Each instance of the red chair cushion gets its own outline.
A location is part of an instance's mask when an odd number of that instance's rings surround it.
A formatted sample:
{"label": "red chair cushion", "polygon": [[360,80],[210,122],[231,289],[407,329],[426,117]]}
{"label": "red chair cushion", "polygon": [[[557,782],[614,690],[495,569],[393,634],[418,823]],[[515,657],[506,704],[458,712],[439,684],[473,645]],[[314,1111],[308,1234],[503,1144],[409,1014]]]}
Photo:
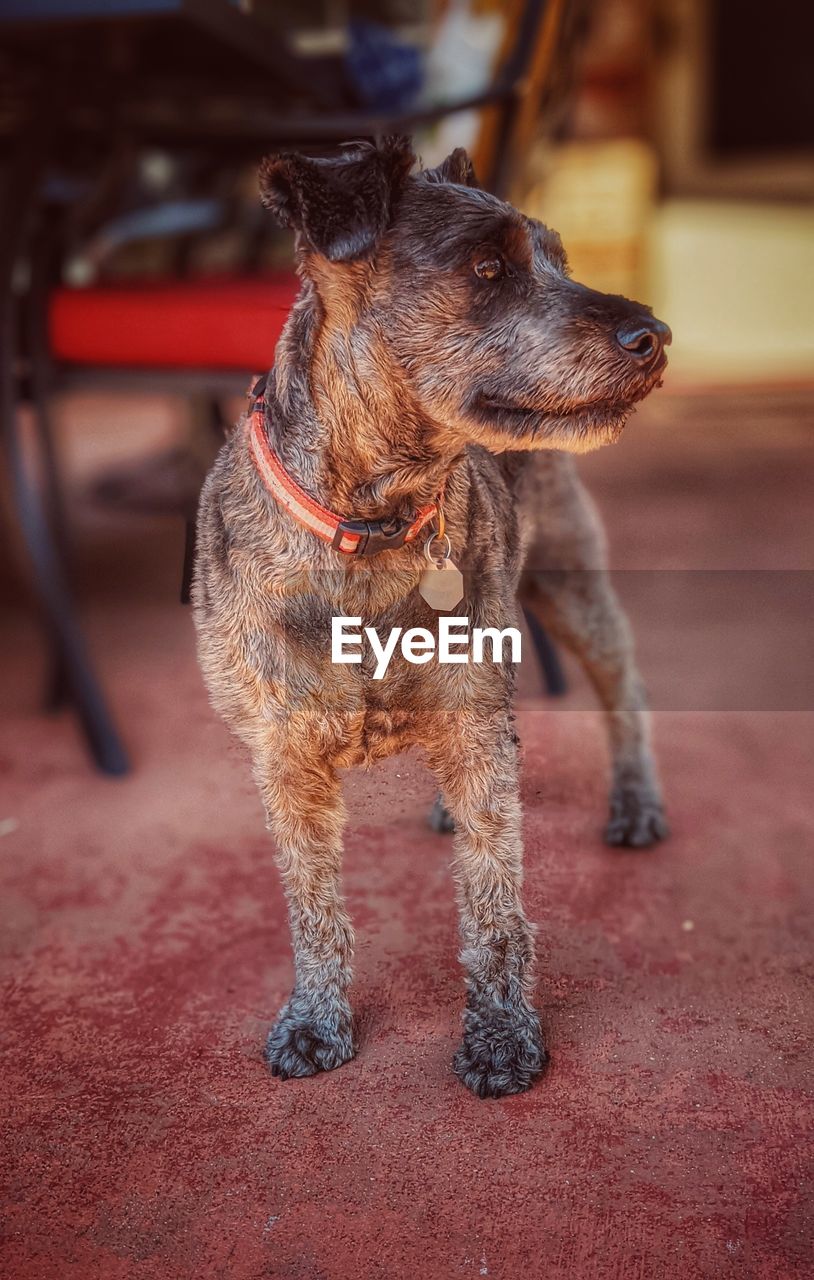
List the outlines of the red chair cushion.
{"label": "red chair cushion", "polygon": [[272,366],[275,347],[299,286],[296,276],[287,274],[256,280],[209,280],[79,289],[59,289],[51,297],[49,309],[49,335],[51,352],[58,360],[92,365],[263,370]]}

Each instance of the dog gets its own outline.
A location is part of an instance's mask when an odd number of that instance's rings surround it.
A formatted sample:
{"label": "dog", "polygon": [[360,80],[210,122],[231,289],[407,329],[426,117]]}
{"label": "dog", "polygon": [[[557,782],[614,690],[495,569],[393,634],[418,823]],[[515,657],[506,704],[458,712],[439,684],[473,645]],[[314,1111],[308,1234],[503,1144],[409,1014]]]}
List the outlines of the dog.
{"label": "dog", "polygon": [[534,942],[521,902],[522,846],[511,664],[391,663],[385,678],[374,680],[371,659],[339,666],[329,658],[332,618],[351,615],[376,628],[438,628],[438,612],[421,593],[457,564],[467,577],[462,609],[473,626],[504,629],[516,619],[518,595],[552,634],[579,655],[598,693],[608,722],[612,766],[608,842],[642,847],[664,837],[667,829],[628,626],[606,576],[601,525],[575,474],[572,456],[617,440],[632,408],[660,382],[671,332],[647,307],[573,282],[559,236],[479,187],[469,157],[457,149],[437,168],[419,170],[409,138],[390,137],[377,144],[353,144],[328,159],[277,153],[259,170],[262,201],[294,233],[301,289],[276,350],[275,364],[241,425],[223,447],[201,493],[193,600],[200,663],[213,705],[249,751],[287,897],[295,965],[295,987],[267,1037],[266,1059],[282,1080],[337,1068],[356,1053],[350,1003],[352,928],[339,888],[344,811],[338,771],[422,746],[444,801],[435,824],[452,827],[467,991],[462,1042],[452,1064],[460,1081],[481,1098],[527,1090],[548,1061],[539,1018],[530,1000]]}

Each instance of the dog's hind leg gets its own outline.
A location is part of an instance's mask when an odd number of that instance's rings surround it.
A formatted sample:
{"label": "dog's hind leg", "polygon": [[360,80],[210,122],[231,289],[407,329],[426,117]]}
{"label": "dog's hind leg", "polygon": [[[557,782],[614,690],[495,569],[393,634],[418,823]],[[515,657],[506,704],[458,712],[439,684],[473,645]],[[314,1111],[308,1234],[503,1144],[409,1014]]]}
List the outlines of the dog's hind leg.
{"label": "dog's hind leg", "polygon": [[460,1080],[479,1097],[497,1097],[526,1090],[547,1062],[539,1019],[529,1000],[534,951],[532,933],[521,903],[522,856],[515,739],[507,716],[502,729],[479,718],[460,722],[439,742],[433,742],[429,758],[455,821],[455,863],[463,947],[461,957],[467,971],[467,996],[463,1041],[454,1058],[454,1069]]}
{"label": "dog's hind leg", "polygon": [[605,570],[579,570],[526,572],[522,588],[524,606],[533,608],[553,636],[572,650],[582,664],[596,691],[606,716],[612,764],[609,820],[604,831],[608,844],[644,848],[669,834],[650,742],[649,719],[643,685],[635,663],[632,636],[628,622]]}
{"label": "dog's hind leg", "polygon": [[340,1066],[355,1055],[352,1016],[346,993],[351,979],[353,932],[339,889],[344,814],[339,781],[334,769],[321,760],[294,758],[269,750],[254,754],[254,770],[266,810],[268,826],[276,840],[276,857],[287,895],[295,968],[295,986],[268,1037],[265,1055],[273,1074],[283,1078],[305,1076]]}
{"label": "dog's hind leg", "polygon": [[598,695],[606,717],[612,764],[609,820],[604,833],[608,844],[644,848],[668,835],[655,763],[650,743],[649,720],[644,689],[636,664],[630,626],[604,569],[527,570],[520,590],[524,606],[534,609],[552,636],[571,649],[581,662]]}
{"label": "dog's hind leg", "polygon": [[529,489],[523,501],[536,524],[519,591],[521,605],[534,611],[553,639],[571,649],[583,666],[597,692],[606,717],[612,764],[610,817],[604,834],[609,844],[647,847],[668,833],[650,740],[649,721],[643,685],[635,662],[633,641],[628,621],[608,578],[604,530],[593,503],[579,480],[573,460],[564,454],[540,454],[529,476]]}

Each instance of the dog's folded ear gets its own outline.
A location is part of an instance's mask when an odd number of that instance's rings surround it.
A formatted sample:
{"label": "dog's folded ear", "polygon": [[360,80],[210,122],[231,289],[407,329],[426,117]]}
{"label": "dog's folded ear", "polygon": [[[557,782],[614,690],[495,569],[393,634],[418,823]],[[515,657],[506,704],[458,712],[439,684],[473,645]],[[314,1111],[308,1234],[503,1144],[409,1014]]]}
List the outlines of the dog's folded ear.
{"label": "dog's folded ear", "polygon": [[422,176],[428,181],[439,184],[449,183],[479,188],[480,184],[477,178],[472,161],[464,148],[456,148],[440,165],[435,168],[423,171]]}
{"label": "dog's folded ear", "polygon": [[400,135],[383,139],[382,145],[355,144],[336,157],[316,159],[291,152],[268,156],[260,165],[259,182],[262,201],[282,224],[298,232],[304,245],[332,261],[350,261],[369,255],[389,224],[394,203],[415,159],[409,139]]}

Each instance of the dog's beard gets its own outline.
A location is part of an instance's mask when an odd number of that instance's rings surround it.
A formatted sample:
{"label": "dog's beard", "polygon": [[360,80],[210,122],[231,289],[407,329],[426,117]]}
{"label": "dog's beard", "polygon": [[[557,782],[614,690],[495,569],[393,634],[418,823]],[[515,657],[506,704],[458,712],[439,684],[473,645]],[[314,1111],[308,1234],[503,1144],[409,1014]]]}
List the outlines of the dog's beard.
{"label": "dog's beard", "polygon": [[569,415],[558,417],[540,414],[526,414],[522,423],[506,420],[513,417],[512,411],[490,414],[485,421],[470,424],[469,431],[472,440],[493,452],[518,451],[532,451],[540,449],[557,449],[574,453],[586,453],[616,442],[620,437],[633,406],[599,421],[592,415]]}
{"label": "dog's beard", "polygon": [[558,449],[575,453],[589,452],[618,441],[629,417],[636,405],[661,383],[661,372],[622,394],[571,405],[557,403],[549,398],[543,408],[527,403],[504,401],[482,392],[477,394],[466,409],[466,422],[474,440],[492,451],[549,449]]}

